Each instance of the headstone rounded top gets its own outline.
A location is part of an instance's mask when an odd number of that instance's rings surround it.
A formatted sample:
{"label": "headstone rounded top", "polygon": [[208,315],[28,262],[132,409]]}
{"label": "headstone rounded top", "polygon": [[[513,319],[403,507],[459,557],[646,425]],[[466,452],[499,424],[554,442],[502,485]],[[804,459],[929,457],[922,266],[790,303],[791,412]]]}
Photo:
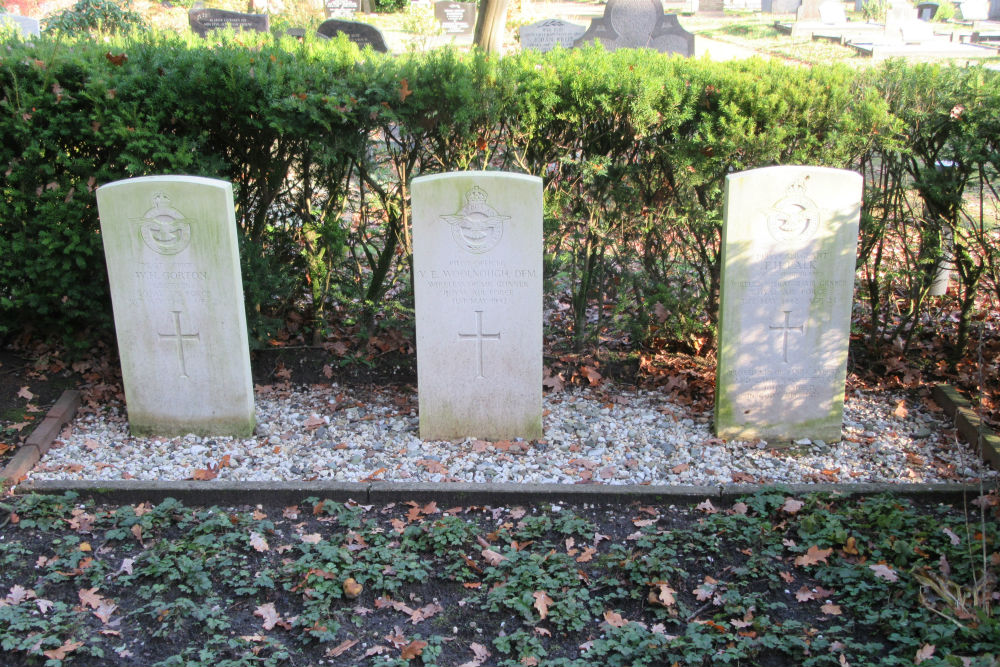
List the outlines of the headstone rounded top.
{"label": "headstone rounded top", "polygon": [[231,182],[224,180],[206,177],[190,175],[152,175],[148,176],[135,177],[116,181],[99,186],[98,191],[111,189],[128,187],[135,184],[148,183],[178,183],[197,184],[216,187],[224,189],[232,189]]}

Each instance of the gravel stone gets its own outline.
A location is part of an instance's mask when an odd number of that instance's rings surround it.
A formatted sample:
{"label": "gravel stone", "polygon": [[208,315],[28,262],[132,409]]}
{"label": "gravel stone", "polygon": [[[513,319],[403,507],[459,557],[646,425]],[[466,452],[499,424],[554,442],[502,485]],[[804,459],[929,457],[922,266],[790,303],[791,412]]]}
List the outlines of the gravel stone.
{"label": "gravel stone", "polygon": [[[351,391],[352,400],[365,406],[340,409],[335,397],[346,389],[333,385],[260,393],[256,399],[258,425],[253,436],[245,439],[221,437],[137,438],[130,435],[123,407],[111,404],[99,412],[83,411],[64,431],[28,477],[41,480],[115,479],[190,480],[198,469],[215,469],[218,480],[271,481],[322,480],[351,481],[577,483],[679,485],[712,485],[751,480],[763,484],[782,483],[877,482],[900,483],[966,482],[998,478],[955,434],[953,424],[911,402],[903,420],[892,414],[903,396],[853,391],[846,397],[843,439],[835,444],[802,438],[793,451],[762,441],[720,443],[711,431],[712,412],[694,414],[657,391],[614,391],[611,409],[608,391],[574,388],[544,397],[544,440],[496,446],[471,437],[455,442],[420,442],[413,397],[396,390]],[[312,431],[305,423],[327,422]]]}

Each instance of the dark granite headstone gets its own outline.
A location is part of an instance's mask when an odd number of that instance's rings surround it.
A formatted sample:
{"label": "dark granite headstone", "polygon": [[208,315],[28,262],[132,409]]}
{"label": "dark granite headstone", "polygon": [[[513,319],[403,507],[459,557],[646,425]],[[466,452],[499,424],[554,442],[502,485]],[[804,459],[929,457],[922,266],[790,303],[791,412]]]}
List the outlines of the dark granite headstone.
{"label": "dark granite headstone", "polygon": [[989,18],[992,20],[1000,20],[1000,0],[991,0],[991,3],[989,13]]}
{"label": "dark granite headstone", "polygon": [[327,18],[352,18],[356,12],[360,11],[360,0],[325,0],[325,10]]}
{"label": "dark granite headstone", "polygon": [[822,3],[822,0],[803,0],[796,13],[796,19],[799,21],[818,21],[821,19],[819,8]]}
{"label": "dark granite headstone", "polygon": [[762,12],[777,14],[792,14],[796,12],[801,3],[801,0],[762,0]]}
{"label": "dark granite headstone", "polygon": [[434,4],[435,19],[440,23],[445,34],[452,35],[472,35],[475,29],[477,5],[473,2],[453,2],[449,0],[440,0]]}
{"label": "dark granite headstone", "polygon": [[665,53],[677,53],[688,57],[694,54],[694,35],[682,29],[675,14],[664,15],[660,0],[610,0],[606,6],[603,18],[593,19],[586,33],[573,44],[577,47],[600,41],[608,52],[623,48],[649,48]]}
{"label": "dark granite headstone", "polygon": [[269,15],[265,14],[250,14],[214,9],[191,9],[189,13],[189,23],[193,31],[203,38],[211,31],[229,28],[239,31],[249,31],[266,32],[270,30]]}
{"label": "dark granite headstone", "polygon": [[542,52],[547,52],[559,45],[565,48],[572,48],[574,42],[586,32],[586,28],[582,26],[559,19],[546,19],[530,25],[524,25],[520,27],[520,44],[522,49],[532,49]]}
{"label": "dark granite headstone", "polygon": [[326,38],[332,38],[339,34],[345,34],[349,39],[360,47],[371,46],[373,50],[384,53],[388,52],[387,45],[381,32],[373,26],[364,23],[334,19],[329,19],[321,24],[317,29],[317,34]]}
{"label": "dark granite headstone", "polygon": [[921,2],[917,7],[918,19],[924,21],[931,21],[934,17],[939,7],[938,2]]}

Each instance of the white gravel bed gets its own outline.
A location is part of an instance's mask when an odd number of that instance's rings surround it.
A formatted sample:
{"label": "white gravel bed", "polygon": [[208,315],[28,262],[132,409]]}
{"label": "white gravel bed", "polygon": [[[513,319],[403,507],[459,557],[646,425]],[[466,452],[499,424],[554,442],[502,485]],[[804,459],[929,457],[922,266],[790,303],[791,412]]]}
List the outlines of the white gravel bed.
{"label": "white gravel bed", "polygon": [[257,391],[257,434],[247,440],[227,437],[132,438],[122,409],[109,408],[102,414],[83,414],[68,426],[28,477],[37,480],[185,480],[190,479],[260,481],[326,480],[343,481],[580,483],[678,485],[761,483],[883,482],[900,483],[964,482],[998,475],[956,438],[954,426],[941,412],[929,412],[921,406],[892,395],[851,392],[845,405],[844,439],[838,443],[803,440],[790,448],[774,448],[763,442],[721,442],[710,431],[711,413],[692,414],[657,391],[599,393],[581,388],[550,394],[544,398],[544,440],[489,443],[471,438],[458,442],[422,442],[417,435],[416,397],[389,391],[350,396],[348,390],[335,385],[283,391]]}

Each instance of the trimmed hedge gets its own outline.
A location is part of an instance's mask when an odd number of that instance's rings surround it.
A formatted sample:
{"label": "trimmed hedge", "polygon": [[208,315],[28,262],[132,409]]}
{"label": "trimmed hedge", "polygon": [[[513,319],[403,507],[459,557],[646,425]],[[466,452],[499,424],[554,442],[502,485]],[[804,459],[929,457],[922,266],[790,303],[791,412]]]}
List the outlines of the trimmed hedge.
{"label": "trimmed hedge", "polygon": [[[874,344],[889,336],[888,303],[902,297],[919,312],[920,294],[907,292],[922,264],[878,251],[908,239],[900,224],[928,225],[883,204],[914,186],[927,199],[936,191],[921,180],[944,153],[962,158],[963,184],[991,182],[998,166],[997,77],[992,71],[890,66],[860,74],[843,67],[800,68],[757,60],[729,63],[673,58],[643,51],[563,50],[519,53],[502,59],[444,50],[394,57],[360,51],[343,38],[324,42],[242,34],[208,42],[185,36],[146,33],[101,43],[63,38],[5,42],[0,57],[0,161],[6,172],[0,204],[0,336],[33,327],[85,345],[112,325],[93,189],[116,179],[159,173],[184,173],[227,179],[234,182],[251,338],[265,343],[290,319],[303,321],[318,341],[332,317],[355,319],[370,329],[378,317],[410,309],[408,183],[415,176],[452,170],[498,168],[544,176],[547,290],[570,297],[578,346],[609,324],[639,344],[655,336],[690,352],[710,350],[719,286],[719,244],[724,178],[733,171],[777,164],[804,164],[863,169],[867,182],[859,293]],[[982,266],[972,292],[996,283],[996,245],[971,252],[970,266]],[[959,215],[935,225],[961,229]],[[927,243],[921,262],[934,258],[934,245]]]}

